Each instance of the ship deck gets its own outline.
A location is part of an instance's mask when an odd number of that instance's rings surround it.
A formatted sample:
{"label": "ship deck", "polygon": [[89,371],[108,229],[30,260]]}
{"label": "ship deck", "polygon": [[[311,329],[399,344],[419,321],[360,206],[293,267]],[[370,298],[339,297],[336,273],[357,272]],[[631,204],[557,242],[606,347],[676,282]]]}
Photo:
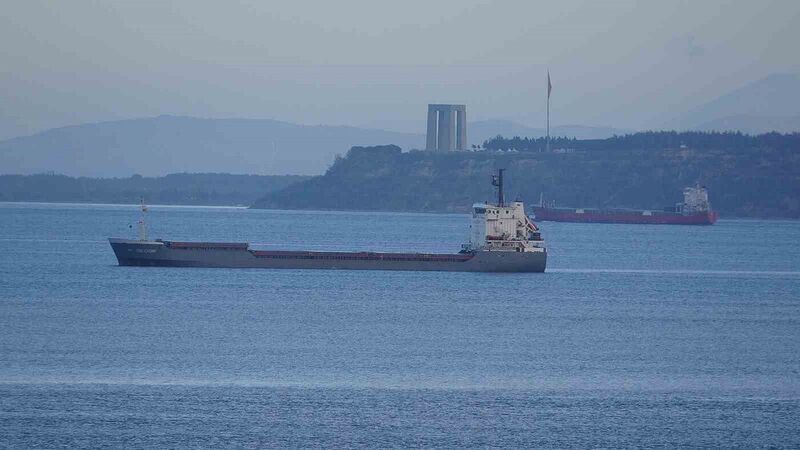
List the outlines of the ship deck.
{"label": "ship deck", "polygon": [[250,249],[249,243],[233,242],[196,242],[174,241],[160,241],[170,249],[182,250],[236,250],[241,251],[245,250],[257,258],[286,259],[334,260],[349,261],[422,261],[453,262],[463,262],[473,258],[472,254],[403,253],[379,252],[362,252],[283,250],[256,250]]}
{"label": "ship deck", "polygon": [[285,251],[256,250],[250,250],[250,253],[259,258],[294,259],[319,259],[342,260],[375,261],[423,261],[462,262],[470,259],[474,256],[470,254],[435,254],[421,253],[353,252]]}

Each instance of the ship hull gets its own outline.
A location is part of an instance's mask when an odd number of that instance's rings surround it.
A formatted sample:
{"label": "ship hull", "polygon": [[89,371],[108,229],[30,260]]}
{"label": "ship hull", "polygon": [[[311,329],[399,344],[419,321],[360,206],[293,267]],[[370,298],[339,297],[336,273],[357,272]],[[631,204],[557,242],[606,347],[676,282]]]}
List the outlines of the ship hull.
{"label": "ship hull", "polygon": [[648,214],[643,211],[611,211],[583,210],[583,212],[570,208],[552,208],[532,207],[536,221],[578,222],[583,223],[616,223],[639,224],[665,224],[688,225],[713,225],[719,217],[716,211],[707,211],[688,215],[673,213],[652,212]]}
{"label": "ship hull", "polygon": [[345,252],[265,251],[252,250],[244,243],[196,243],[161,241],[140,241],[110,238],[110,243],[120,266],[197,267],[232,268],[372,270],[494,272],[544,272],[546,265],[546,250],[531,252],[485,251],[462,254],[385,253]]}

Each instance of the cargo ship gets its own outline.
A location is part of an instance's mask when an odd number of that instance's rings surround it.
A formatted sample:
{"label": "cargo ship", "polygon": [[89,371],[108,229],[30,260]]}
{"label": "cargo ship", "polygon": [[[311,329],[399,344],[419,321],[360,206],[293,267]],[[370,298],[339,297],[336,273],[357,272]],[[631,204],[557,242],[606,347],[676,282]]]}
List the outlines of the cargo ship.
{"label": "cargo ship", "polygon": [[709,201],[707,189],[698,185],[694,187],[688,187],[683,190],[684,202],[659,210],[603,209],[557,207],[552,203],[547,205],[541,197],[539,205],[532,208],[534,219],[540,221],[603,223],[654,224],[707,225],[713,225],[718,220],[718,213],[713,210]]}
{"label": "cargo ship", "polygon": [[493,272],[545,272],[547,251],[538,226],[525,214],[524,204],[520,201],[505,203],[503,188],[503,169],[497,175],[492,177],[492,184],[498,188],[498,203],[477,203],[472,206],[470,228],[470,240],[456,253],[444,254],[414,253],[259,250],[251,248],[248,243],[228,242],[188,242],[157,239],[148,240],[144,218],[147,210],[142,200],[138,239],[108,238],[120,266],[202,267],[225,268],[314,269],[440,271]]}

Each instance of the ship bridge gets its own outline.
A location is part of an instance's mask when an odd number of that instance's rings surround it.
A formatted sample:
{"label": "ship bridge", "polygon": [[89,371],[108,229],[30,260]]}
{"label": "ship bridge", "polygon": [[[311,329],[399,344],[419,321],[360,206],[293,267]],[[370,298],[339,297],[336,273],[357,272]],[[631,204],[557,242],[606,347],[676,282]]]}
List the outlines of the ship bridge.
{"label": "ship bridge", "polygon": [[537,226],[525,213],[523,201],[514,201],[506,204],[503,197],[502,169],[492,183],[498,187],[498,200],[497,204],[487,203],[479,203],[473,204],[470,228],[470,242],[464,248],[472,251],[508,251],[523,252],[544,251],[544,242]]}

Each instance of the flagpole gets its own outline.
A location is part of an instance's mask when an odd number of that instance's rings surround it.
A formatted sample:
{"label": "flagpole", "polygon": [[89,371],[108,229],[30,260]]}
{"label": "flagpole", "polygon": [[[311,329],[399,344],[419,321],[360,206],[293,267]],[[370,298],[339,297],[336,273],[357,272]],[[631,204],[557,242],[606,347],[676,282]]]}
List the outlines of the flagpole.
{"label": "flagpole", "polygon": [[547,121],[546,132],[547,136],[546,139],[547,139],[546,144],[546,150],[549,154],[550,150],[550,137],[549,126],[550,124],[549,115],[550,97],[548,92],[547,101],[547,117],[546,121]]}
{"label": "flagpole", "polygon": [[550,134],[549,130],[550,122],[549,115],[551,86],[549,70],[548,69],[547,80],[547,92],[546,123],[546,150],[549,154],[550,150]]}

